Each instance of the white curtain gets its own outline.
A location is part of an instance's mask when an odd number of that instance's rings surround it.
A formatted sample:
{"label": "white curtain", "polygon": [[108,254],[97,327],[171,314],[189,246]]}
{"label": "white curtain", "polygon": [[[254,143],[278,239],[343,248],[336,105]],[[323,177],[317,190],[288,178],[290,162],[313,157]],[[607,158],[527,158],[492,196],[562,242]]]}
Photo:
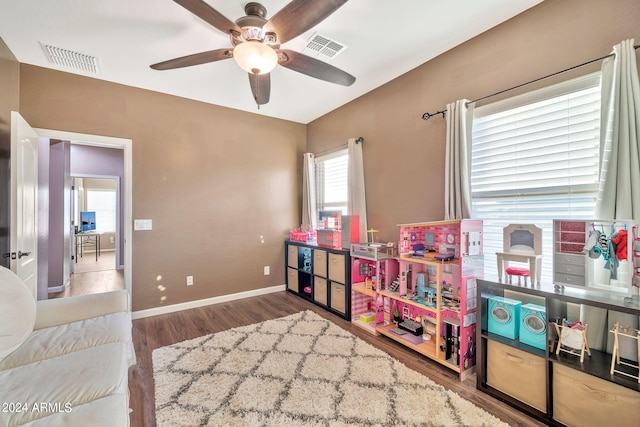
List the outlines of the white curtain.
{"label": "white curtain", "polygon": [[[601,103],[600,168],[600,182],[595,209],[595,217],[601,219],[625,219],[640,220],[640,87],[634,42],[633,38],[614,46],[613,57],[605,59],[602,64]],[[591,349],[612,351],[612,339],[607,332],[617,322],[637,328],[639,324],[637,317],[630,315],[582,305],[581,319],[590,326],[588,338]],[[637,347],[629,342],[620,342],[621,356],[631,360],[638,360]]]}
{"label": "white curtain", "polygon": [[363,154],[362,147],[363,143],[362,139],[350,138],[348,141],[348,215],[359,215],[360,237],[360,242],[367,242],[367,220],[364,173]]}
{"label": "white curtain", "polygon": [[447,105],[446,118],[447,129],[446,134],[445,180],[445,220],[471,218],[471,191],[470,187],[471,163],[471,140],[474,105],[463,99]]}
{"label": "white curtain", "polygon": [[600,183],[595,209],[596,217],[600,219],[627,219],[640,220],[640,86],[633,38],[622,42],[614,47],[614,56],[604,60],[602,67],[601,120],[601,146]]}
{"label": "white curtain", "polygon": [[309,231],[317,228],[316,209],[315,169],[315,157],[313,153],[304,153],[303,158],[304,162],[303,169],[303,178],[302,223],[302,231]]}

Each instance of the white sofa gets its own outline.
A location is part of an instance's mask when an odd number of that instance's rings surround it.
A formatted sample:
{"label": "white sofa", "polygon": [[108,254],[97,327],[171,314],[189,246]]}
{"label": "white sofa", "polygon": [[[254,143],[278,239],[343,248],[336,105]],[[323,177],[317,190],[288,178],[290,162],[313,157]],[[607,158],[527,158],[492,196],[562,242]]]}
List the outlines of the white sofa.
{"label": "white sofa", "polygon": [[0,266],[0,426],[103,426],[116,427],[129,425],[128,370],[135,362],[131,333],[132,327],[127,292],[123,291],[39,301],[34,301],[33,294],[19,278],[8,269]]}

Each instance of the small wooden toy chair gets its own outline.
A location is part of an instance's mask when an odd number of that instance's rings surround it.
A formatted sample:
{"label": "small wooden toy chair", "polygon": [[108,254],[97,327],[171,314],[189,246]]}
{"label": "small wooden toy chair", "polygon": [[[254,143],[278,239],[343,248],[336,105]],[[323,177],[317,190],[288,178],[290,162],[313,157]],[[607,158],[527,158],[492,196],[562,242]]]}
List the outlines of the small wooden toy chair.
{"label": "small wooden toy chair", "polygon": [[530,270],[527,268],[510,266],[505,268],[505,273],[508,278],[508,283],[511,284],[512,282],[512,276],[517,276],[519,286],[521,283],[521,277],[524,277],[524,284],[527,285],[527,278],[530,277]]}

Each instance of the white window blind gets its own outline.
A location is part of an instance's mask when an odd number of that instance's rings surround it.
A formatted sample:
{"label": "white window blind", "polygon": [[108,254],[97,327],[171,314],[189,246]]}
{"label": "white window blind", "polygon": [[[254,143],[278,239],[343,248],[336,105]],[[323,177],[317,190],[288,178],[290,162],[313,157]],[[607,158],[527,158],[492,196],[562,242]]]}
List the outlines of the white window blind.
{"label": "white window blind", "polygon": [[101,232],[116,232],[116,190],[90,189],[86,189],[86,197],[87,211],[96,211],[96,231]]}
{"label": "white window blind", "polygon": [[335,210],[342,211],[343,215],[347,213],[348,199],[347,181],[348,159],[348,151],[345,149],[327,155],[319,156],[315,158],[317,207],[318,211],[331,210]]}
{"label": "white window blind", "polygon": [[[543,229],[543,253],[552,254],[552,218],[593,218],[598,181],[599,153],[600,95],[598,73],[475,109],[473,126],[471,187],[472,195],[472,217],[484,220],[484,243],[487,273],[497,275],[495,252],[503,250],[502,228],[510,223],[534,223]],[[550,256],[543,264],[542,279],[551,280],[552,266]]]}

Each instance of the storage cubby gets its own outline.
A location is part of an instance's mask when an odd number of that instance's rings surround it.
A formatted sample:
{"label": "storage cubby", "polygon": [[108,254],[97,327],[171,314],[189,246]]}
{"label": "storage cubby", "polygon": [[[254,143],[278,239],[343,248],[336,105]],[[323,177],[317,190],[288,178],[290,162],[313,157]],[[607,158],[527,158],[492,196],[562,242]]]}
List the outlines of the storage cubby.
{"label": "storage cubby", "polygon": [[[621,295],[608,292],[578,289],[569,287],[559,289],[549,283],[534,287],[506,284],[480,279],[478,283],[481,299],[477,334],[479,343],[477,365],[477,388],[529,414],[550,425],[597,425],[620,426],[637,425],[640,418],[640,385],[635,378],[611,372],[612,355],[604,349],[590,348],[590,354],[584,353],[583,363],[580,359],[580,352],[558,351],[559,339],[556,326],[559,322],[565,329],[573,326],[579,339],[567,349],[582,345],[580,330],[586,324],[589,330],[596,328],[606,334],[609,325],[597,323],[589,324],[585,313],[595,309],[605,309],[610,318],[620,315],[640,316],[640,302],[636,299],[627,302]],[[516,305],[506,300],[519,302],[518,334],[515,338],[509,337],[504,325],[517,317],[504,315]],[[527,316],[538,317],[531,325],[533,329],[525,327]],[[496,322],[502,324],[503,328],[492,329],[491,325]],[[542,324],[546,325],[543,330],[538,327]]]}
{"label": "storage cubby", "polygon": [[350,269],[351,265],[348,250],[326,248],[300,242],[287,240],[285,244],[285,264],[287,268],[286,284],[287,290],[347,319],[350,319],[351,295]]}

